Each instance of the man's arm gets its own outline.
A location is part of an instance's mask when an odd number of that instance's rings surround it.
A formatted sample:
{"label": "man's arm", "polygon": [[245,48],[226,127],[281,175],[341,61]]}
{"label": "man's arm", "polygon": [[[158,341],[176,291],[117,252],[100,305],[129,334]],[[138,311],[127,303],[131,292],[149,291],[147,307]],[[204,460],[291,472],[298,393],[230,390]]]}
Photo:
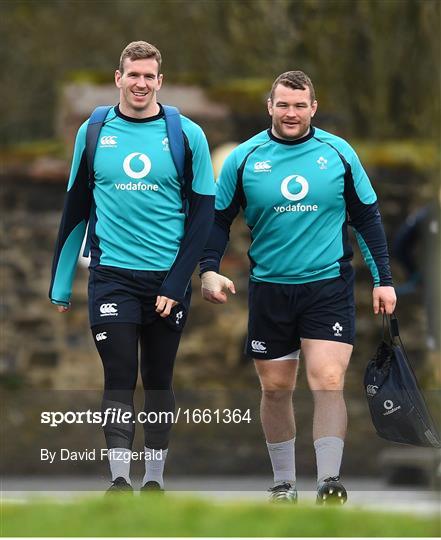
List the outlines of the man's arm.
{"label": "man's arm", "polygon": [[208,241],[203,253],[200,263],[200,271],[202,283],[202,296],[208,301],[215,303],[225,303],[227,299],[226,290],[235,293],[234,282],[219,274],[220,263],[229,240],[230,228],[233,221],[237,215],[243,202],[242,189],[238,177],[238,171],[234,151],[228,157],[224,164],[217,184],[215,217]]}
{"label": "man's arm", "polygon": [[378,206],[377,198],[367,175],[353,149],[346,166],[345,183],[345,198],[350,221],[364,258],[372,274],[374,283],[373,296],[373,307],[375,315],[380,312],[389,314],[393,313],[396,303],[396,296],[393,286],[386,238]]}
{"label": "man's arm", "polygon": [[88,173],[85,150],[85,136],[87,124],[81,126],[78,132],[75,145],[70,175],[55,250],[52,267],[52,275],[49,293],[50,301],[59,306],[59,311],[66,311],[70,304],[72,285],[77,265],[78,258],[90,213],[92,198],[92,194],[88,184]]}
{"label": "man's arm", "polygon": [[186,173],[192,176],[192,188],[189,200],[189,209],[184,232],[176,258],[160,289],[156,304],[156,310],[164,317],[168,316],[172,307],[183,300],[192,275],[206,243],[213,221],[214,213],[215,185],[208,145],[205,136],[199,127],[193,137],[189,139],[189,151],[191,155],[191,162],[186,169]]}

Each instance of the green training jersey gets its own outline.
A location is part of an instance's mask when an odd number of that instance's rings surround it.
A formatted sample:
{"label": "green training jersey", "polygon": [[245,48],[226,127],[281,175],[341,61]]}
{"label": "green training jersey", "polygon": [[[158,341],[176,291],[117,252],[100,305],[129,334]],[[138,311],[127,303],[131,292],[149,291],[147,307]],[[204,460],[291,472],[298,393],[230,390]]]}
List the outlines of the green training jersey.
{"label": "green training jersey", "polygon": [[364,256],[372,273],[375,285],[391,284],[386,242],[377,203],[377,197],[356,153],[346,141],[325,131],[311,127],[310,133],[300,139],[288,141],[275,137],[270,130],[263,131],[237,147],[225,161],[217,185],[215,224],[202,261],[201,269],[218,271],[220,259],[228,239],[229,226],[241,207],[251,234],[249,254],[252,280],[286,284],[305,283],[339,276],[352,257],[352,250],[347,237],[347,227],[350,223],[354,228]]}

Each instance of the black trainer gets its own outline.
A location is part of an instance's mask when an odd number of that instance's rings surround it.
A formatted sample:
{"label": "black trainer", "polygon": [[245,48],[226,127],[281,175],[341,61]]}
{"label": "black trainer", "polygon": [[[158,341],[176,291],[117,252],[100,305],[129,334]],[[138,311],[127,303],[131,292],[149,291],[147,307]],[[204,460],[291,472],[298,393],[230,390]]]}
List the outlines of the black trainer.
{"label": "black trainer", "polygon": [[316,500],[317,504],[325,505],[326,504],[343,505],[347,500],[347,494],[346,490],[340,481],[340,476],[330,477],[324,480],[319,484],[317,492],[317,498]]}
{"label": "black trainer", "polygon": [[160,487],[159,483],[155,481],[148,481],[141,487],[140,492],[143,493],[164,493],[164,489]]}
{"label": "black trainer", "polygon": [[133,489],[131,485],[127,482],[125,478],[121,477],[117,477],[112,483],[112,484],[108,489],[105,494],[109,494],[121,492],[132,493],[133,495]]}
{"label": "black trainer", "polygon": [[270,502],[279,503],[283,502],[296,503],[298,497],[296,487],[292,484],[288,482],[283,482],[285,483],[278,484],[268,490],[270,494],[269,498]]}

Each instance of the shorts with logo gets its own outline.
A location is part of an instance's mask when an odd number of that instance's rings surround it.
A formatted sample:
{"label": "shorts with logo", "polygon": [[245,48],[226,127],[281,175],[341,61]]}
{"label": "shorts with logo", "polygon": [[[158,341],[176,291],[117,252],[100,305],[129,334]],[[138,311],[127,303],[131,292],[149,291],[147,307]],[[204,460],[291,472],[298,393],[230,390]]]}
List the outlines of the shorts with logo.
{"label": "shorts with logo", "polygon": [[351,268],[339,277],[301,284],[279,284],[267,282],[249,282],[249,310],[248,335],[244,353],[252,358],[270,360],[282,357],[300,348],[301,338],[327,340],[353,344],[355,331],[354,278],[353,270]]}
{"label": "shorts with logo", "polygon": [[169,328],[178,332],[182,331],[186,321],[191,298],[191,286],[189,285],[184,301],[175,306],[168,317],[162,318],[155,310],[156,297],[168,271],[151,271],[133,270],[100,265],[90,268],[88,291],[90,327],[106,323],[132,323],[140,325],[149,325],[160,318]]}

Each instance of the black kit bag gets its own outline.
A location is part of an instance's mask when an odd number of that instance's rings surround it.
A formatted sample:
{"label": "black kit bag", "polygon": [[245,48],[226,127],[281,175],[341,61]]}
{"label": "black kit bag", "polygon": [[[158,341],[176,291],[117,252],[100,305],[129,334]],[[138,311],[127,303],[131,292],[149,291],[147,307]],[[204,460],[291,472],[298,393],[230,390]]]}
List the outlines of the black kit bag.
{"label": "black kit bag", "polygon": [[[365,372],[364,385],[369,408],[372,420],[378,435],[383,438],[390,441],[418,446],[441,448],[440,436],[426,404],[400,338],[397,317],[393,314],[389,317],[383,316],[383,340],[378,348],[375,356],[368,364]],[[388,327],[390,339],[386,341],[385,330],[385,318]]]}

